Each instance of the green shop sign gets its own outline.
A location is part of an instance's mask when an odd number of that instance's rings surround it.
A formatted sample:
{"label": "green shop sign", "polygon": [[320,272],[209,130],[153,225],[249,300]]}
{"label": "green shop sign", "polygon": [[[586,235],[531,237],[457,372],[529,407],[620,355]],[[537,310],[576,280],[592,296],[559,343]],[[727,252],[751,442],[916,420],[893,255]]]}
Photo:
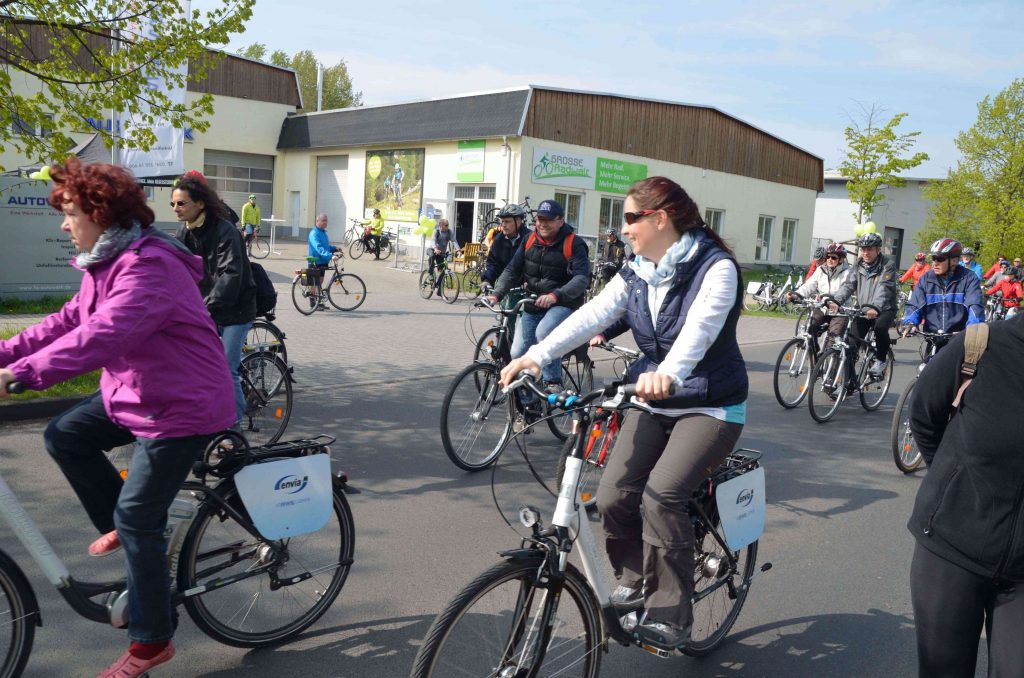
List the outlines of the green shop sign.
{"label": "green shop sign", "polygon": [[648,170],[647,165],[598,157],[596,164],[596,182],[595,189],[599,191],[625,194],[630,186],[637,181],[647,178]]}
{"label": "green shop sign", "polygon": [[646,165],[618,160],[577,154],[569,151],[557,150],[535,147],[533,156],[532,177],[534,183],[545,184],[615,193],[625,194],[632,183],[648,176],[648,169]]}
{"label": "green shop sign", "polygon": [[457,172],[457,180],[461,182],[484,182],[485,140],[480,140],[466,140],[458,141]]}

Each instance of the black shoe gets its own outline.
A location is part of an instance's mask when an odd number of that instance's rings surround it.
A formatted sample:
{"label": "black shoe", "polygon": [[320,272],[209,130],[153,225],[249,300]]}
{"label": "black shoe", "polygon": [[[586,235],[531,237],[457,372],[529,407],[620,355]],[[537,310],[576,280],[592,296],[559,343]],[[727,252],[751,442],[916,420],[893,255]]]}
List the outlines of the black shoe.
{"label": "black shoe", "polygon": [[678,649],[690,641],[691,633],[691,627],[682,628],[670,623],[645,619],[635,627],[634,634],[641,642],[647,643],[659,649],[670,651]]}

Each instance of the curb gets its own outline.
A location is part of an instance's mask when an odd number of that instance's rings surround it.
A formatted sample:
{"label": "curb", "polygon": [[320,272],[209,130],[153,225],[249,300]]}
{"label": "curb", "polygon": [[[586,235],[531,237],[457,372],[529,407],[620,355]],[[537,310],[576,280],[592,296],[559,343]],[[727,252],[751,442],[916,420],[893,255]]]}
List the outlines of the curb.
{"label": "curb", "polygon": [[76,397],[52,398],[41,398],[18,402],[10,402],[0,406],[0,423],[52,418],[68,409],[83,400],[85,396],[74,396]]}

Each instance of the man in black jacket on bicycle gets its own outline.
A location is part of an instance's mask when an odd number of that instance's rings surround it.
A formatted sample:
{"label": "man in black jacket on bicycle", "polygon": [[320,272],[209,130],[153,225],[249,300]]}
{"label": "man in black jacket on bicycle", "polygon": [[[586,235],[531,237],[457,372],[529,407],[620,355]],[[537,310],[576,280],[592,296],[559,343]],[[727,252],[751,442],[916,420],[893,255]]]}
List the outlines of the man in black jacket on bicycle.
{"label": "man in black jacket on bicycle", "polygon": [[484,271],[481,277],[482,281],[481,289],[488,292],[496,282],[519,248],[526,240],[530,233],[530,229],[525,224],[525,210],[517,204],[510,204],[501,209],[497,215],[500,221],[499,226],[488,251]]}

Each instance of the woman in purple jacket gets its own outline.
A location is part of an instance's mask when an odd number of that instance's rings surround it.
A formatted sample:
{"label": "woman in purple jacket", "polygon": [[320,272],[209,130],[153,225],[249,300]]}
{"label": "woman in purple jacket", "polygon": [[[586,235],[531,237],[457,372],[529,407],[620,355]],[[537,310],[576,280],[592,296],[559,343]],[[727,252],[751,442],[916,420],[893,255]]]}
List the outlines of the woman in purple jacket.
{"label": "woman in purple jacket", "polygon": [[[231,426],[235,420],[233,386],[221,342],[196,285],[203,275],[202,261],[170,236],[151,226],[155,218],[142,189],[127,170],[105,164],[83,165],[73,157],[62,166],[53,166],[50,204],[65,213],[61,228],[80,252],[71,264],[84,273],[80,291],[58,312],[0,345],[0,397],[5,397],[7,384],[16,380],[31,389],[43,389],[70,377],[103,368],[99,391],[52,421],[44,433],[45,446],[65,475],[101,536],[89,546],[89,555],[104,556],[124,547],[129,595],[129,650],[100,677],[133,678],[174,656],[172,611],[164,534],[168,509],[191,467],[215,433]],[[130,473],[124,482],[103,451],[135,441]]]}

